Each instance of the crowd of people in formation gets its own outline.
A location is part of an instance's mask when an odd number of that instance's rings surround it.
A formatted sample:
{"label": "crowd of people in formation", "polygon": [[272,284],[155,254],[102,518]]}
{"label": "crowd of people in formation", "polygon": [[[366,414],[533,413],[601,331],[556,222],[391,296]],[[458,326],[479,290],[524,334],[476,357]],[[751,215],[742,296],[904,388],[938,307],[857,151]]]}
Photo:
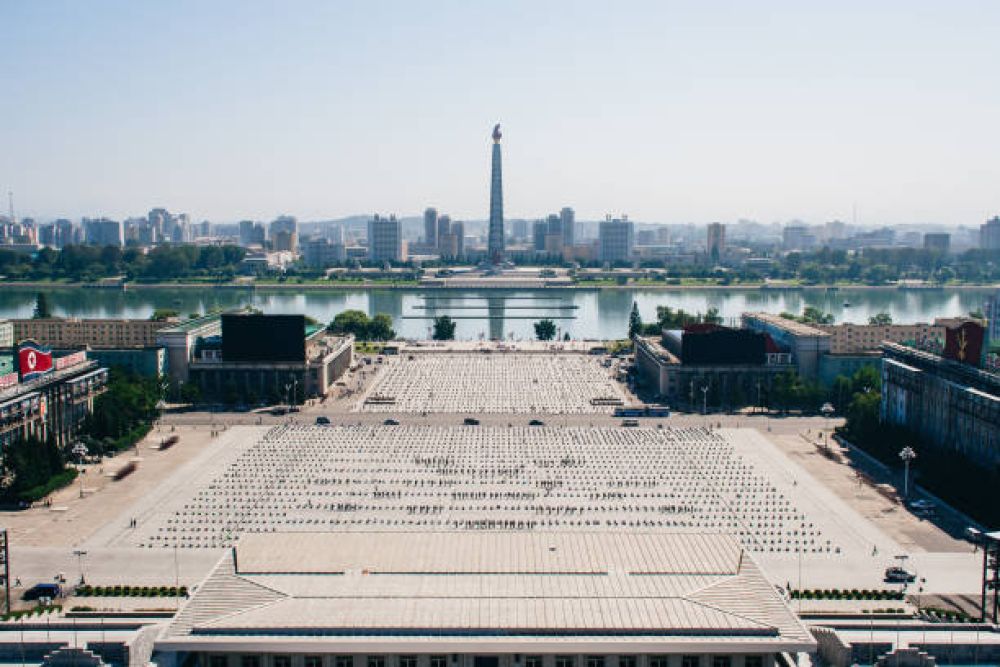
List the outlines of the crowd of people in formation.
{"label": "crowd of people in formation", "polygon": [[376,412],[443,413],[579,414],[608,413],[624,403],[624,396],[607,369],[601,367],[596,358],[584,355],[574,355],[452,353],[448,354],[419,354],[391,359],[359,406],[360,410]]}
{"label": "crowd of people in formation", "polygon": [[352,530],[510,530],[541,531],[662,530],[730,533],[755,552],[837,553],[840,549],[753,463],[738,452],[729,436],[703,427],[657,429],[497,427],[307,426],[290,424],[272,428],[209,483],[195,490],[167,515],[143,525],[138,537],[142,547],[226,547],[243,533]]}

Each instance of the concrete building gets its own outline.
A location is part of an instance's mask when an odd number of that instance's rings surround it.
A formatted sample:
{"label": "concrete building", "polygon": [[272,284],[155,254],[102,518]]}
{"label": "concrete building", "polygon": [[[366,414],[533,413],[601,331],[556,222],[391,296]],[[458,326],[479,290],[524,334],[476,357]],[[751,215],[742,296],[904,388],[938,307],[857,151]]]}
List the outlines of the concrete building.
{"label": "concrete building", "polygon": [[300,403],[305,399],[323,397],[351,364],[353,351],[353,336],[328,336],[324,327],[307,325],[303,315],[265,315],[241,313],[222,314],[221,335],[196,340],[192,359],[189,364],[189,381],[199,386],[203,398],[232,402],[230,394],[237,397],[236,402],[250,404],[262,400]]}
{"label": "concrete building", "polygon": [[310,239],[303,247],[303,262],[311,269],[323,269],[346,261],[346,249],[343,244],[335,243],[324,237]]}
{"label": "concrete building", "polygon": [[30,437],[44,440],[51,437],[62,448],[72,442],[86,416],[92,412],[94,399],[105,391],[109,371],[86,357],[86,352],[78,351],[68,355],[54,358],[52,371],[26,381],[20,381],[16,372],[0,376],[0,450],[12,443]]}
{"label": "concrete building", "polygon": [[93,245],[104,246],[108,245],[121,246],[124,244],[123,228],[121,222],[103,218],[95,219],[83,218],[83,224],[85,232],[86,243]]}
{"label": "concrete building", "polygon": [[13,347],[15,340],[15,329],[13,321],[7,320],[0,320],[0,349],[8,349]]}
{"label": "concrete building", "polygon": [[89,319],[67,318],[48,318],[44,319],[18,319],[10,321],[13,329],[11,345],[2,345],[2,335],[0,335],[0,347],[9,347],[16,341],[30,339],[44,345],[59,349],[66,349],[88,346],[92,348],[140,348],[156,346],[158,331],[176,325],[177,321],[160,321],[133,319]]}
{"label": "concrete building", "polygon": [[634,253],[634,226],[625,215],[620,218],[614,218],[607,216],[606,220],[601,222],[599,226],[598,251],[598,257],[599,261],[612,263],[617,262],[628,262],[632,260]]}
{"label": "concrete building", "polygon": [[983,311],[985,317],[987,322],[987,336],[988,344],[992,347],[1000,346],[1000,291],[997,291],[985,301]]}
{"label": "concrete building", "polygon": [[925,250],[931,250],[943,253],[948,253],[950,249],[950,243],[951,235],[947,233],[926,233],[923,238],[923,246]]}
{"label": "concrete building", "polygon": [[881,420],[885,423],[903,426],[918,434],[938,448],[961,456],[985,468],[1000,466],[1000,375],[981,370],[973,365],[952,360],[939,355],[894,343],[883,343]]}
{"label": "concrete building", "polygon": [[[699,353],[685,353],[684,348],[689,332],[664,331],[662,337],[638,337],[635,342],[635,361],[641,384],[661,398],[675,404],[684,404],[693,409],[767,404],[767,398],[776,376],[794,370],[791,354],[780,350],[767,341],[764,334],[743,330],[723,330],[690,335],[711,337],[701,342]],[[740,348],[753,353],[748,355],[740,353]],[[749,340],[755,333],[761,340]],[[753,352],[752,347],[760,348]]]}
{"label": "concrete building", "polygon": [[742,327],[768,334],[775,343],[790,352],[796,369],[800,376],[814,379],[818,377],[821,357],[831,352],[831,334],[813,326],[767,313],[758,312],[742,314]]}
{"label": "concrete building", "polygon": [[780,654],[815,650],[816,642],[766,578],[751,556],[732,539],[719,534],[473,532],[305,533],[247,534],[232,548],[155,641],[155,661],[163,667],[613,667],[774,667]]}
{"label": "concrete building", "polygon": [[368,258],[372,261],[391,261],[398,262],[405,261],[401,223],[394,215],[387,218],[376,215],[368,223]]}
{"label": "concrete building", "polygon": [[175,387],[189,380],[189,366],[194,357],[195,348],[199,339],[221,335],[222,331],[220,314],[213,314],[172,324],[158,331],[156,337],[156,345],[165,348],[167,357],[167,366],[171,383]]}
{"label": "concrete building", "polygon": [[88,358],[95,360],[99,365],[109,368],[120,367],[141,376],[157,378],[166,377],[168,373],[167,360],[167,353],[165,348],[157,346],[146,346],[148,347],[105,349],[86,349]]}
{"label": "concrete building", "polygon": [[711,223],[707,226],[706,253],[711,262],[717,262],[725,256],[726,242],[726,226],[721,223]]}
{"label": "concrete building", "polygon": [[942,323],[929,324],[925,323],[881,325],[843,323],[827,325],[812,324],[808,327],[830,334],[829,354],[840,355],[878,351],[882,343],[887,341],[901,343],[913,342],[922,345],[944,340],[946,328]]}
{"label": "concrete building", "polygon": [[432,248],[438,247],[437,221],[438,215],[437,210],[432,207],[428,207],[424,213],[424,242],[427,247]]}
{"label": "concrete building", "polygon": [[996,216],[980,226],[980,246],[982,249],[993,250],[1000,249],[1000,216]]}

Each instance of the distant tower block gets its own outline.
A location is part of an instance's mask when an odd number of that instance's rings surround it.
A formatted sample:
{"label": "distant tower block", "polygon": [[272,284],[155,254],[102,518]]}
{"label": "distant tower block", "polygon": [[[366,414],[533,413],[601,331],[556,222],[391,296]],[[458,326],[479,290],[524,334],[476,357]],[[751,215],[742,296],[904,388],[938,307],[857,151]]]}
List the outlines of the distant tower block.
{"label": "distant tower block", "polygon": [[492,166],[490,200],[490,210],[488,236],[488,253],[490,262],[495,265],[503,264],[505,251],[502,184],[502,175],[501,138],[500,126],[498,123],[494,128],[492,135],[493,142],[492,153]]}

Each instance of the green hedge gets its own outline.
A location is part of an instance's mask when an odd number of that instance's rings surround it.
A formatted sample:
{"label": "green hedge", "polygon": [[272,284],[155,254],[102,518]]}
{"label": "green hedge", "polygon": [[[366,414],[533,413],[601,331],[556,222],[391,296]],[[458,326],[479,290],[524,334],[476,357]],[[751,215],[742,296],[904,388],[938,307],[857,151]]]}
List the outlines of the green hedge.
{"label": "green hedge", "polygon": [[187,586],[135,586],[123,585],[93,586],[84,584],[76,587],[75,594],[80,597],[187,597],[188,591]]}
{"label": "green hedge", "polygon": [[78,472],[76,468],[69,467],[51,477],[46,483],[27,489],[19,495],[19,500],[30,503],[38,501],[54,491],[69,485],[76,479]]}
{"label": "green hedge", "polygon": [[808,589],[800,591],[792,589],[791,594],[792,599],[819,600],[904,600],[904,594],[900,591],[889,590],[845,589]]}

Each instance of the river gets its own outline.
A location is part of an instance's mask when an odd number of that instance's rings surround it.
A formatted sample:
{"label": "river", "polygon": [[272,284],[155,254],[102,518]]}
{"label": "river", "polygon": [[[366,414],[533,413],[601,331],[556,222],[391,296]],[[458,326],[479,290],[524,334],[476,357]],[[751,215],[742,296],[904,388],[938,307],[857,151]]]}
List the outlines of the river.
{"label": "river", "polygon": [[[312,290],[222,289],[209,287],[174,289],[131,288],[126,292],[104,289],[46,288],[53,314],[85,318],[148,318],[156,308],[176,309],[183,314],[202,313],[212,309],[252,306],[266,313],[303,313],[326,323],[343,309],[358,309],[373,314],[383,312],[393,317],[396,331],[404,337],[427,338],[433,316],[448,314],[457,320],[457,338],[514,336],[521,338],[533,336],[533,322],[546,317],[553,319],[561,331],[575,338],[620,338],[625,335],[631,303],[637,302],[644,321],[654,320],[657,304],[699,313],[714,306],[724,318],[738,318],[743,311],[800,312],[806,306],[814,306],[833,314],[838,322],[865,322],[873,313],[888,312],[897,323],[928,322],[937,317],[962,315],[981,308],[992,289],[932,289],[914,290],[842,288],[836,291],[784,289],[609,289],[605,290],[547,289],[504,290],[362,289]],[[0,318],[30,318],[38,289],[6,285],[0,291]]]}

